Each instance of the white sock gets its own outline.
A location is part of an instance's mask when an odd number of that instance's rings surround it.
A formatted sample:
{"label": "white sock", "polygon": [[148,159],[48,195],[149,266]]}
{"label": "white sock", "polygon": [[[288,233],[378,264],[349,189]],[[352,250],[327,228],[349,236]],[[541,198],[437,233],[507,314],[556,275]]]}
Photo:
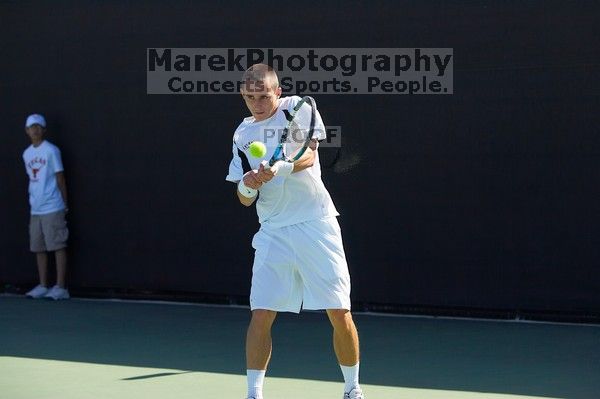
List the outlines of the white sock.
{"label": "white sock", "polygon": [[247,369],[248,396],[249,397],[253,397],[257,399],[262,399],[262,391],[266,370],[257,370]]}
{"label": "white sock", "polygon": [[340,365],[344,378],[345,383],[344,392],[349,393],[352,389],[359,388],[359,363],[355,364],[357,365],[351,366],[346,366]]}

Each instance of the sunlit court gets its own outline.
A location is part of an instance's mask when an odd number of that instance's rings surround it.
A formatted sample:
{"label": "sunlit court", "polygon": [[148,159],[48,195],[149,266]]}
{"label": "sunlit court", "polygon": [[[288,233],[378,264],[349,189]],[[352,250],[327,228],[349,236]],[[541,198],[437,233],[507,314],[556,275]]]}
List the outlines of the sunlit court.
{"label": "sunlit court", "polygon": [[[0,341],[3,347],[0,362],[0,383],[4,397],[16,399],[24,398],[195,398],[199,396],[227,399],[240,398],[240,386],[245,384],[244,367],[238,360],[242,352],[248,309],[240,307],[91,300],[74,300],[67,302],[34,301],[10,296],[0,298]],[[364,371],[361,377],[365,392],[371,397],[383,399],[414,398],[593,398],[600,389],[598,378],[600,327],[592,325],[582,325],[375,315],[357,313],[355,317],[362,341]],[[323,313],[311,312],[297,316],[281,314],[274,332],[274,350],[271,377],[265,382],[265,394],[278,398],[303,399],[303,390],[310,389],[312,398],[323,399],[339,396],[341,384],[330,343],[330,329]]]}

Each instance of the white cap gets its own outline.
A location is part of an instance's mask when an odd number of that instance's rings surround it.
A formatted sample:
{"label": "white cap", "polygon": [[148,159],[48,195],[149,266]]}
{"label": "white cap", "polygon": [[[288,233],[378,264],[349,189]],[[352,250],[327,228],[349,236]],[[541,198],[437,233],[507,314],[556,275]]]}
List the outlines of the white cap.
{"label": "white cap", "polygon": [[27,128],[35,124],[38,124],[45,128],[46,127],[46,123],[45,119],[42,115],[38,114],[32,114],[27,117],[26,123],[25,127]]}

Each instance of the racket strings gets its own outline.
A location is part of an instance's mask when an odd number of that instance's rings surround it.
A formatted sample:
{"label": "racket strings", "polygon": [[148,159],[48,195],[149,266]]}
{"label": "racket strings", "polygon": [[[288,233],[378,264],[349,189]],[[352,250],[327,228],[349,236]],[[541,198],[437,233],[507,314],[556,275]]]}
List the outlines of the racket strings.
{"label": "racket strings", "polygon": [[311,128],[314,124],[314,114],[312,104],[305,102],[297,107],[291,113],[288,118],[289,121],[285,130],[282,131],[280,138],[281,157],[289,162],[293,161],[301,156],[308,144]]}
{"label": "racket strings", "polygon": [[303,124],[301,120],[294,119],[288,127],[288,136],[284,144],[284,151],[287,157],[292,157],[304,146],[308,132],[308,129]]}

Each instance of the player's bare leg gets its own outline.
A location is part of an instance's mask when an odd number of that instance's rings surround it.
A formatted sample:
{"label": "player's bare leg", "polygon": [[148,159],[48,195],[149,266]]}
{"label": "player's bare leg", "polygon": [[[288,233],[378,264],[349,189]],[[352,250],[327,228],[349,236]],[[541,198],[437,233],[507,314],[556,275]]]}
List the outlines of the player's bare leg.
{"label": "player's bare leg", "polygon": [[247,369],[265,370],[271,357],[272,343],[271,332],[271,328],[277,313],[273,311],[265,310],[253,310],[252,317],[247,333],[246,346]]}
{"label": "player's bare leg", "polygon": [[359,342],[357,330],[352,318],[350,311],[343,309],[331,309],[326,311],[333,328],[333,344],[336,355],[340,364],[344,366],[355,366],[359,361]]}
{"label": "player's bare leg", "polygon": [[333,344],[336,355],[344,376],[345,385],[344,389],[345,393],[344,398],[364,398],[359,383],[359,362],[360,358],[359,349],[359,340],[357,330],[349,310],[341,309],[328,309],[327,312],[329,319],[333,327]]}
{"label": "player's bare leg", "polygon": [[248,388],[248,397],[257,399],[262,398],[262,387],[267,366],[271,357],[272,347],[272,342],[271,329],[277,313],[273,311],[259,309],[252,312],[252,318],[247,332],[246,343],[246,355]]}
{"label": "player's bare leg", "polygon": [[55,256],[57,271],[57,285],[62,288],[65,288],[66,281],[67,259],[67,253],[65,248],[56,251]]}
{"label": "player's bare leg", "polygon": [[36,261],[38,270],[39,280],[40,285],[45,286],[43,287],[48,287],[48,278],[47,274],[48,264],[48,257],[46,252],[36,252]]}

